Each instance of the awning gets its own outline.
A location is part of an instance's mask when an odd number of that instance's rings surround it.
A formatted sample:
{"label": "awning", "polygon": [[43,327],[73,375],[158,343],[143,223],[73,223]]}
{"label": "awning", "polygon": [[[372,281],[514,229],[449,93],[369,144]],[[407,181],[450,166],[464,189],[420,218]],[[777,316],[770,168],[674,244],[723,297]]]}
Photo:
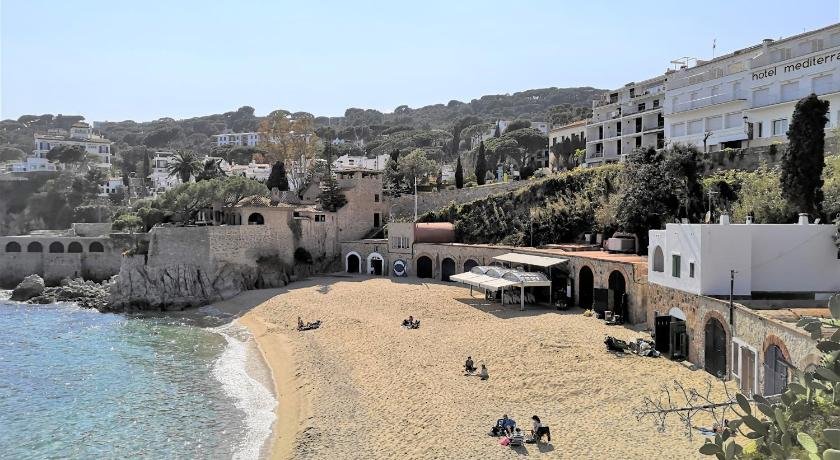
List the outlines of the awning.
{"label": "awning", "polygon": [[524,254],[514,253],[509,253],[494,257],[492,259],[502,262],[534,266],[545,268],[560,264],[568,261],[568,259],[559,258]]}
{"label": "awning", "polygon": [[497,280],[498,278],[493,277],[475,273],[467,272],[459,274],[452,275],[448,278],[452,281],[470,285],[476,287],[481,287],[481,283]]}
{"label": "awning", "polygon": [[481,282],[479,287],[489,290],[494,291],[516,285],[520,284],[519,283],[501,278],[494,278],[488,281]]}

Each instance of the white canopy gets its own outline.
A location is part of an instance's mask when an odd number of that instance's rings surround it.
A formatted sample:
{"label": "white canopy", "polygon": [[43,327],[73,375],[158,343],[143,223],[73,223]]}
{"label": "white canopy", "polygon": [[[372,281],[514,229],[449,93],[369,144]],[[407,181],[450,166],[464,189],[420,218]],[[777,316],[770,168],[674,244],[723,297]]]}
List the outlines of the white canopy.
{"label": "white canopy", "polygon": [[492,259],[502,262],[534,266],[545,268],[560,264],[561,263],[568,262],[568,259],[559,258],[524,254],[514,253],[508,253],[494,257]]}

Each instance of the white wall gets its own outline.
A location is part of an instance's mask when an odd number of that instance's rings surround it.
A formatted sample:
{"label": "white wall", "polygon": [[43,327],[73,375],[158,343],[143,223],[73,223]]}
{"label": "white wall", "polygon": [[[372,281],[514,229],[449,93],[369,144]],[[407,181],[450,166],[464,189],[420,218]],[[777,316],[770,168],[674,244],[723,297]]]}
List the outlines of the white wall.
{"label": "white wall", "polygon": [[837,248],[833,243],[834,225],[751,225],[752,235],[752,290],[763,292],[784,292],[797,291],[836,292],[840,291],[840,261]]}
{"label": "white wall", "polygon": [[[700,293],[707,295],[728,295],[730,291],[730,270],[736,270],[734,290],[734,295],[750,295],[752,290],[752,276],[750,263],[752,255],[752,247],[750,243],[750,229],[756,225],[708,225],[694,224],[687,227],[693,227],[695,231],[701,234],[702,248],[701,256],[697,262],[701,275],[701,286]],[[679,224],[669,224],[668,227],[677,227]]]}

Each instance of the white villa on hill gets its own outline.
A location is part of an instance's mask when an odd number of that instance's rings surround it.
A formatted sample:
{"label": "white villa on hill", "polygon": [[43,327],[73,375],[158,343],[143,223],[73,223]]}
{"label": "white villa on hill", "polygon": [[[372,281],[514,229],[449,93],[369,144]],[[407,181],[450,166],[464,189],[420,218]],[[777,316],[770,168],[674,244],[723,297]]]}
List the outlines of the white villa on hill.
{"label": "white villa on hill", "polygon": [[57,167],[55,163],[50,163],[47,158],[47,153],[53,148],[60,146],[74,146],[81,147],[95,166],[105,169],[109,169],[113,161],[113,155],[111,151],[111,141],[93,132],[89,124],[82,122],[73,124],[69,131],[61,129],[53,129],[44,134],[34,134],[34,148],[31,155],[21,162],[14,162],[7,165],[7,171],[12,172],[25,172],[56,171]]}

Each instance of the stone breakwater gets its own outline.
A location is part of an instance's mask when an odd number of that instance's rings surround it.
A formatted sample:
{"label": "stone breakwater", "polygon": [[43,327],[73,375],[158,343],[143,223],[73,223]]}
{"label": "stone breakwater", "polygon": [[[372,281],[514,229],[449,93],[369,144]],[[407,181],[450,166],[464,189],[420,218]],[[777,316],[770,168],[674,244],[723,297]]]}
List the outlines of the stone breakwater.
{"label": "stone breakwater", "polygon": [[43,279],[37,275],[29,275],[13,290],[10,300],[26,302],[32,304],[51,304],[61,302],[73,302],[84,308],[91,308],[103,311],[108,311],[109,285],[78,279],[64,279],[59,286],[51,287],[46,287]]}

